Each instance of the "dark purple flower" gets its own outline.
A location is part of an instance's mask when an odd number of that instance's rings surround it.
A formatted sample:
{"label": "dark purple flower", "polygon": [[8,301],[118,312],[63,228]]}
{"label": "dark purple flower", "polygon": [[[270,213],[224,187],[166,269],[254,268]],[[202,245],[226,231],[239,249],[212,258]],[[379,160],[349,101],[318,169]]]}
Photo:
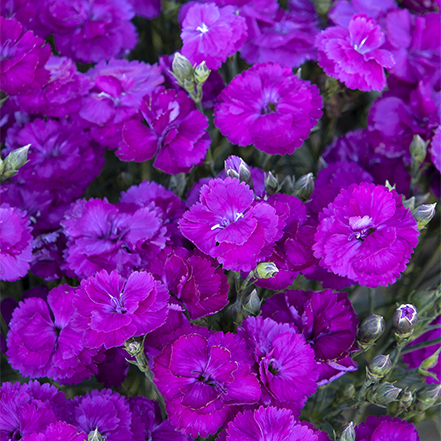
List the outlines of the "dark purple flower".
{"label": "dark purple flower", "polygon": [[43,11],[42,20],[54,33],[55,46],[59,53],[82,63],[97,62],[114,58],[121,58],[128,54],[135,46],[137,42],[136,28],[130,21],[134,15],[132,7],[127,0],[96,0],[92,2],[88,0],[50,0]]}
{"label": "dark purple flower", "polygon": [[86,433],[82,431],[80,433],[77,428],[63,421],[59,421],[48,425],[43,432],[35,433],[31,435],[23,437],[21,441],[86,441],[88,437]]}
{"label": "dark purple flower", "polygon": [[179,223],[183,236],[190,240],[203,252],[217,259],[225,269],[248,272],[254,269],[258,261],[270,254],[275,241],[279,239],[281,235],[279,219],[274,209],[268,203],[254,201],[255,197],[254,193],[245,183],[233,178],[213,179],[201,189],[199,202],[191,207],[184,215]]}
{"label": "dark purple flower", "polygon": [[181,37],[183,42],[183,46],[181,50],[182,55],[188,58],[191,64],[199,64],[204,60],[208,68],[214,70],[218,69],[228,56],[234,55],[241,47],[246,37],[247,28],[245,19],[235,13],[235,8],[231,6],[227,6],[220,8],[214,3],[203,3],[205,4],[194,3],[187,11],[184,19],[182,23],[182,30]]}
{"label": "dark purple flower", "polygon": [[318,50],[318,63],[324,69],[325,73],[345,83],[348,88],[369,91],[375,90],[380,91],[385,87],[386,83],[384,68],[391,68],[394,64],[394,60],[390,52],[381,48],[385,40],[384,34],[374,19],[362,14],[354,14],[347,28],[339,26],[327,28],[317,36],[316,43]]}
{"label": "dark purple flower", "polygon": [[434,165],[439,172],[441,172],[441,126],[438,126],[432,138],[431,142],[430,153],[433,165]]}
{"label": "dark purple flower", "polygon": [[412,424],[398,418],[392,418],[388,415],[384,416],[370,416],[367,418],[365,423],[361,423],[360,425],[355,427],[356,436],[355,441],[375,441],[379,440],[398,441],[404,440],[409,441],[419,441],[420,439],[416,429]]}
{"label": "dark purple flower", "polygon": [[83,333],[72,328],[72,319],[75,309],[72,304],[72,295],[75,289],[67,285],[62,285],[51,290],[48,296],[47,303],[40,298],[32,297],[25,300],[14,311],[7,338],[9,362],[13,368],[18,370],[23,376],[38,377],[49,377],[62,384],[77,384],[95,374],[97,370],[94,357],[98,354],[96,350],[85,348],[82,342]]}
{"label": "dark purple flower", "polygon": [[[314,40],[319,31],[317,27],[318,21],[318,15],[312,15],[310,20],[304,20],[298,7],[293,7],[290,12],[279,9],[274,17],[266,17],[262,20],[251,18],[248,19],[248,23],[252,22],[253,26],[248,25],[248,37],[241,50],[241,56],[250,64],[254,64],[260,62],[274,62],[279,63],[284,66],[295,68],[309,60],[316,61],[317,55]],[[308,2],[300,5],[300,8],[308,7]]]}
{"label": "dark purple flower", "polygon": [[157,17],[160,13],[161,9],[161,4],[160,0],[128,0],[131,5],[132,5],[135,15],[144,17],[150,19]]}
{"label": "dark purple flower", "polygon": [[1,88],[6,94],[13,95],[26,92],[33,90],[38,89],[49,81],[49,72],[44,67],[51,54],[51,49],[49,45],[45,43],[43,39],[34,35],[31,31],[26,32],[21,23],[14,19],[7,19],[2,16],[0,18],[0,27],[2,30],[0,37],[0,74],[2,78]]}
{"label": "dark purple flower", "polygon": [[137,119],[130,119],[124,123],[122,135],[124,141],[116,152],[120,160],[142,162],[150,159],[157,155],[153,165],[160,170],[169,174],[188,173],[192,168],[203,160],[210,145],[210,139],[207,131],[208,125],[207,118],[197,110],[193,101],[182,91],[165,90],[161,86],[150,95],[145,97],[140,105],[140,110],[149,127],[144,125]]}
{"label": "dark purple flower", "polygon": [[[409,367],[411,369],[419,368],[424,360],[434,355],[439,348],[439,344],[434,344],[424,348],[412,351],[404,355],[403,356],[403,360]],[[413,345],[441,337],[441,329],[438,328],[424,333],[419,337],[412,341],[408,346],[410,350]],[[441,383],[441,377],[440,373],[441,369],[441,352],[438,356],[437,361],[433,366],[428,369],[428,371],[438,376],[438,381],[430,376],[426,376],[426,383]],[[441,325],[441,315],[430,323],[430,325]]]}
{"label": "dark purple flower", "polygon": [[249,317],[242,323],[242,327],[238,329],[238,334],[246,340],[249,348],[253,354],[256,363],[260,381],[263,387],[260,403],[267,406],[274,405],[291,409],[296,416],[300,415],[300,410],[305,404],[308,396],[316,392],[318,375],[317,364],[314,358],[314,352],[301,334],[293,327],[287,324],[279,324],[270,318],[264,319],[260,317]]}
{"label": "dark purple flower", "polygon": [[[346,293],[333,293],[330,289],[321,292],[288,290],[283,293],[272,296],[261,308],[263,318],[269,317],[279,323],[289,323],[295,325],[315,351],[315,358],[319,365],[320,376],[318,385],[326,384],[330,378],[335,379],[342,375],[347,371],[356,369],[356,363],[347,364],[348,360],[344,360],[352,350],[356,335],[358,320]],[[343,360],[343,364],[339,363]]]}
{"label": "dark purple flower", "polygon": [[301,146],[321,115],[322,101],[317,87],[295,76],[289,67],[283,67],[279,64],[259,63],[235,77],[219,96],[219,102],[215,107],[215,124],[230,142],[242,146],[253,144],[258,149],[270,154],[292,154],[296,148]]}
{"label": "dark purple flower", "polygon": [[183,335],[164,348],[163,352],[154,359],[153,371],[155,383],[165,399],[166,409],[171,421],[179,430],[188,435],[206,437],[211,434],[215,434],[222,425],[233,416],[234,406],[256,403],[260,396],[260,387],[255,375],[251,371],[251,360],[245,346],[244,342],[236,335],[219,332],[215,333],[205,328],[200,328],[191,333]]}
{"label": "dark purple flower", "polygon": [[405,82],[416,84],[421,80],[433,82],[435,84],[440,82],[440,66],[441,60],[439,48],[440,22],[440,14],[427,14],[423,16],[414,16],[406,9],[398,9],[388,13],[386,20],[385,30],[387,41],[387,48],[392,54],[395,61],[395,65],[391,67],[390,72]]}
{"label": "dark purple flower", "polygon": [[403,0],[402,5],[403,7],[408,9],[412,12],[423,15],[429,12],[439,12],[441,8],[441,0]]}
{"label": "dark purple flower", "polygon": [[50,78],[48,83],[40,89],[23,94],[17,95],[16,100],[20,109],[30,114],[38,114],[42,115],[62,118],[77,114],[82,105],[82,99],[88,92],[92,86],[91,81],[83,74],[77,71],[76,65],[71,59],[64,57],[51,56],[45,66],[46,70],[50,72]]}
{"label": "dark purple flower", "polygon": [[139,106],[144,96],[151,93],[154,89],[164,81],[159,65],[151,65],[143,62],[112,59],[107,63],[103,60],[92,69],[88,71],[86,75],[90,80],[93,87],[88,96],[84,98],[79,114],[81,118],[92,124],[91,132],[93,137],[96,141],[109,148],[116,149],[122,141],[121,133],[124,122],[137,114]]}
{"label": "dark purple flower", "polygon": [[270,439],[274,441],[317,441],[318,439],[313,429],[304,424],[297,421],[289,409],[279,409],[275,407],[261,407],[256,410],[239,413],[235,416],[234,420],[229,423],[226,430],[226,441],[265,441]]}
{"label": "dark purple flower", "polygon": [[333,202],[319,214],[319,224],[315,237],[316,243],[313,247],[315,258],[321,258],[320,265],[338,275],[348,277],[362,285],[375,288],[381,285],[393,284],[404,270],[412,252],[418,242],[418,234],[417,224],[410,211],[403,206],[402,200],[395,190],[390,191],[385,187],[372,184],[362,183],[351,185],[347,190],[343,189]]}
{"label": "dark purple flower", "polygon": [[76,309],[76,315],[74,319],[74,326],[85,332],[84,339],[86,347],[98,348],[103,345],[107,349],[123,345],[125,340],[135,336],[141,336],[156,329],[165,322],[168,312],[167,302],[169,298],[166,288],[159,281],[155,281],[152,275],[146,272],[133,272],[126,280],[113,270],[109,275],[104,269],[95,275],[82,281],[74,296],[73,302]]}
{"label": "dark purple flower", "polygon": [[30,267],[30,263],[32,260],[32,237],[29,217],[21,210],[3,203],[0,206],[0,280],[9,281],[15,281],[26,275]]}
{"label": "dark purple flower", "polygon": [[128,374],[129,364],[126,359],[127,357],[127,352],[121,348],[111,348],[104,352],[105,360],[97,365],[97,370],[96,377],[97,381],[103,383],[104,387],[109,388],[111,387],[116,388],[120,387]]}
{"label": "dark purple flower", "polygon": [[77,396],[72,400],[70,412],[66,421],[74,426],[79,430],[88,434],[96,430],[107,441],[134,441],[133,434],[131,430],[131,413],[127,399],[119,394],[108,389],[101,390],[93,390],[82,396]]}

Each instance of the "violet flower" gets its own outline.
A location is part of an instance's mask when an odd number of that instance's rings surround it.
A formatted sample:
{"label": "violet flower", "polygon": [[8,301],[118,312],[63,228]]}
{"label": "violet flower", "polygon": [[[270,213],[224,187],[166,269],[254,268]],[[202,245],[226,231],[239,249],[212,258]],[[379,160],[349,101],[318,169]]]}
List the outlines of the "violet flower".
{"label": "violet flower", "polygon": [[398,418],[393,418],[388,415],[384,416],[371,416],[367,417],[366,421],[355,427],[356,436],[355,441],[375,441],[381,439],[386,439],[392,441],[406,440],[407,441],[419,441],[420,438],[416,429],[412,424]]}
{"label": "violet flower", "polygon": [[351,185],[347,190],[343,189],[333,202],[319,214],[319,224],[315,237],[316,243],[313,247],[315,258],[321,258],[320,265],[338,275],[347,277],[357,282],[361,285],[374,288],[394,283],[404,270],[412,252],[418,242],[418,235],[417,224],[410,211],[403,206],[402,200],[395,190],[390,191],[385,187],[364,183]]}
{"label": "violet flower", "polygon": [[373,18],[368,17],[364,14],[355,14],[352,18],[347,29],[340,26],[328,27],[317,36],[316,43],[318,50],[318,62],[327,75],[334,77],[345,83],[348,88],[369,91],[375,90],[380,91],[385,87],[386,83],[384,68],[390,68],[395,64],[391,53],[381,47],[385,41],[385,37],[379,26]]}
{"label": "violet flower", "polygon": [[215,124],[230,142],[242,146],[253,144],[258,149],[270,154],[292,154],[296,148],[301,146],[321,115],[322,101],[317,87],[295,76],[289,67],[283,67],[279,64],[259,63],[236,76],[218,97],[219,102],[215,107]]}
{"label": "violet flower", "polygon": [[88,439],[88,435],[84,431],[79,432],[77,428],[72,425],[67,423],[63,421],[59,421],[48,425],[43,432],[35,433],[31,435],[23,437],[21,441],[85,441]]}

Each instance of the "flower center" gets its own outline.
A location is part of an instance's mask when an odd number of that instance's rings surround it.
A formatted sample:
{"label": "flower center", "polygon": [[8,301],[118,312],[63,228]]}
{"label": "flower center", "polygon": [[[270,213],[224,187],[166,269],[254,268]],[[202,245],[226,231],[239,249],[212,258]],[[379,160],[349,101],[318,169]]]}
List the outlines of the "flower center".
{"label": "flower center", "polygon": [[112,310],[114,312],[116,312],[121,314],[125,314],[127,311],[127,310],[123,304],[122,301],[121,296],[119,299],[112,296],[111,298]]}
{"label": "flower center", "polygon": [[375,231],[374,224],[372,218],[367,215],[363,216],[364,217],[358,216],[354,216],[349,218],[349,224],[354,233],[349,236],[349,240],[357,239],[358,240],[363,241],[371,234]]}
{"label": "flower center", "polygon": [[227,219],[229,218],[224,218],[217,224],[211,227],[211,231],[212,230],[219,228],[223,229],[227,227],[230,223],[235,222],[239,219],[244,217],[243,213],[235,213],[234,215],[234,219],[232,220]]}
{"label": "flower center", "polygon": [[200,31],[201,33],[202,34],[203,34],[209,31],[209,29],[205,23],[202,23],[202,25],[197,27],[196,30],[196,31]]}

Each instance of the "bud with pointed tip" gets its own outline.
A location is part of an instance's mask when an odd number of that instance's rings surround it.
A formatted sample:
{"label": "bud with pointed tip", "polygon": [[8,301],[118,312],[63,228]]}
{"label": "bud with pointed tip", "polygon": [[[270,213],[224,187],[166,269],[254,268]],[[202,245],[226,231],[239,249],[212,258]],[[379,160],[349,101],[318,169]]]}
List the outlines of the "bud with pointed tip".
{"label": "bud with pointed tip", "polygon": [[371,314],[361,324],[357,333],[357,342],[363,349],[370,346],[383,334],[386,327],[386,323],[383,317],[375,314]]}
{"label": "bud with pointed tip", "polygon": [[266,172],[264,180],[265,190],[268,195],[275,194],[279,189],[279,182],[277,178],[271,173],[273,172]]}
{"label": "bud with pointed tip", "polygon": [[315,185],[315,181],[314,177],[312,173],[307,174],[302,176],[294,183],[293,195],[304,201],[309,199],[314,189]]}
{"label": "bud with pointed tip", "polygon": [[410,407],[413,401],[413,397],[412,392],[405,389],[401,393],[398,400],[398,409],[403,410],[404,410]]}
{"label": "bud with pointed tip", "polygon": [[414,210],[416,201],[415,196],[412,196],[412,197],[403,201],[403,204],[405,208],[410,208],[408,209]]}
{"label": "bud with pointed tip", "polygon": [[410,304],[401,304],[396,310],[393,316],[393,323],[396,330],[397,335],[402,338],[408,338],[412,334],[416,324],[418,320],[418,315],[416,307]]}
{"label": "bud with pointed tip", "polygon": [[230,156],[225,162],[225,172],[226,176],[239,179],[239,180],[244,182],[248,185],[253,189],[253,182],[251,172],[248,166],[243,159],[236,156]]}
{"label": "bud with pointed tip", "polygon": [[415,398],[413,407],[417,410],[421,412],[431,407],[438,401],[440,397],[441,385],[434,385],[426,386],[418,391]]}
{"label": "bud with pointed tip", "polygon": [[28,144],[28,145],[18,148],[10,152],[6,158],[2,162],[1,167],[1,182],[3,182],[7,179],[17,174],[20,168],[28,162],[27,159],[29,149],[32,144]]}
{"label": "bud with pointed tip", "polygon": [[273,262],[262,262],[257,265],[257,266],[254,271],[254,276],[258,279],[268,279],[274,277],[279,271],[275,263]]}
{"label": "bud with pointed tip", "polygon": [[175,77],[180,85],[183,86],[186,81],[194,85],[194,69],[189,60],[178,52],[176,52],[172,64],[172,72]]}
{"label": "bud with pointed tip", "polygon": [[390,403],[396,400],[402,389],[395,387],[392,383],[387,382],[377,385],[368,391],[367,396],[368,401],[381,407],[386,407]]}
{"label": "bud with pointed tip", "polygon": [[354,424],[353,422],[349,422],[349,423],[342,427],[342,428],[339,432],[337,439],[339,441],[355,441],[356,435],[355,431]]}
{"label": "bud with pointed tip", "polygon": [[88,441],[103,441],[105,440],[98,430],[98,428],[94,429],[96,430],[90,432],[88,435]]}
{"label": "bud with pointed tip", "polygon": [[436,203],[432,204],[424,204],[419,206],[414,209],[412,213],[414,217],[418,224],[418,230],[424,229],[428,223],[432,220],[435,214]]}
{"label": "bud with pointed tip", "polygon": [[253,315],[257,315],[259,313],[261,305],[261,301],[257,293],[256,289],[253,289],[253,290],[249,295],[245,301],[245,303],[243,307],[246,311]]}
{"label": "bud with pointed tip", "polygon": [[415,134],[409,148],[411,156],[412,162],[412,170],[418,170],[421,165],[424,161],[426,156],[428,143],[423,140],[419,134]]}
{"label": "bud with pointed tip", "polygon": [[373,359],[369,365],[366,369],[367,375],[367,380],[373,383],[380,381],[384,377],[391,371],[392,367],[392,363],[390,359],[389,355],[379,355]]}
{"label": "bud with pointed tip", "polygon": [[199,84],[203,84],[208,78],[211,72],[211,71],[207,66],[204,60],[203,62],[198,65],[194,70],[194,75],[195,81]]}

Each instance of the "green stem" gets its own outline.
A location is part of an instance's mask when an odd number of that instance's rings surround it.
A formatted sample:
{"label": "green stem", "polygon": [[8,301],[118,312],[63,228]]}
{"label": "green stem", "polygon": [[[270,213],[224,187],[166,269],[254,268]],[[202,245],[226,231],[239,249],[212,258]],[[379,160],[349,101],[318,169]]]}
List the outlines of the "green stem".
{"label": "green stem", "polygon": [[376,293],[375,289],[371,288],[369,288],[369,308],[371,316],[373,313],[374,315],[375,307],[375,293]]}
{"label": "green stem", "polygon": [[441,343],[441,336],[437,338],[433,339],[410,346],[402,350],[401,353],[404,354],[430,346]]}

